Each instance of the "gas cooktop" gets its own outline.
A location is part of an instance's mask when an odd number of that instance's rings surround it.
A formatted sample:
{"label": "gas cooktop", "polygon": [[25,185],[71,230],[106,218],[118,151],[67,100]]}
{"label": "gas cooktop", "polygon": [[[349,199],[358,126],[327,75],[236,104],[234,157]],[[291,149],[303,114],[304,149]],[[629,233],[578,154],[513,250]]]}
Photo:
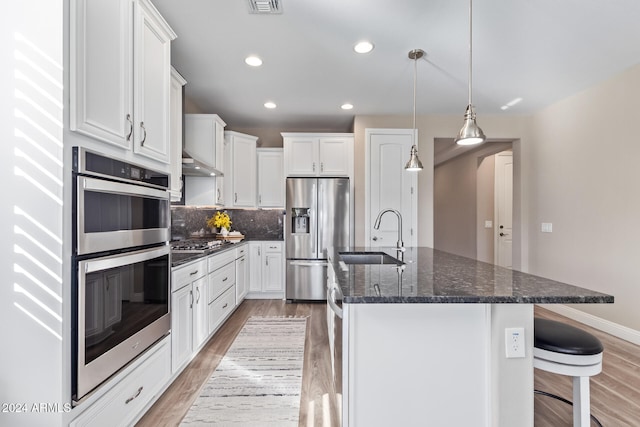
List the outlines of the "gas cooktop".
{"label": "gas cooktop", "polygon": [[209,250],[222,246],[223,242],[222,240],[183,240],[171,243],[171,247],[172,251],[183,253],[202,253]]}

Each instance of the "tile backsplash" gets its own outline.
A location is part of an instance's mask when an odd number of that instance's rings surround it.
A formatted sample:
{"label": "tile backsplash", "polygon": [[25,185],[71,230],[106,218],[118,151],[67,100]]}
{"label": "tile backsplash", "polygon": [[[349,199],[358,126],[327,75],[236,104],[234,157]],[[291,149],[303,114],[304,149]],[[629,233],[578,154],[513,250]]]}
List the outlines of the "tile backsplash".
{"label": "tile backsplash", "polygon": [[244,234],[246,240],[283,240],[284,233],[283,222],[284,210],[280,209],[259,210],[253,209],[222,209],[182,206],[171,206],[171,240],[180,240],[212,236],[212,232],[206,226],[207,219],[214,215],[217,210],[228,212],[232,222],[231,231],[236,230]]}

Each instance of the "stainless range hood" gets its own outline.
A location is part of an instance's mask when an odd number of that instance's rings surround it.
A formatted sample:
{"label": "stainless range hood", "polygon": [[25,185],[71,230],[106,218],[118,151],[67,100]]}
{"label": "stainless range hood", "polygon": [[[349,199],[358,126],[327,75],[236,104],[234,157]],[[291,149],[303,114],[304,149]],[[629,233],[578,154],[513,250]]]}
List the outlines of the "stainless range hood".
{"label": "stainless range hood", "polygon": [[216,176],[220,177],[224,176],[222,171],[219,170],[212,166],[195,159],[187,152],[183,150],[182,163],[182,167],[183,175],[188,176],[196,176],[205,177]]}

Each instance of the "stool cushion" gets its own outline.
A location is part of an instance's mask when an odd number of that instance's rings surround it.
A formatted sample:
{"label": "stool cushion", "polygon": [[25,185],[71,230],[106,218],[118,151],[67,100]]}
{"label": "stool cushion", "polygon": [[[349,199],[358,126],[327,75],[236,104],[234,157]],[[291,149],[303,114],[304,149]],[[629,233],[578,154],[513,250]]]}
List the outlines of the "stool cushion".
{"label": "stool cushion", "polygon": [[594,355],[603,352],[604,348],[601,342],[593,335],[583,330],[564,323],[546,319],[534,318],[534,347],[548,351],[572,355]]}

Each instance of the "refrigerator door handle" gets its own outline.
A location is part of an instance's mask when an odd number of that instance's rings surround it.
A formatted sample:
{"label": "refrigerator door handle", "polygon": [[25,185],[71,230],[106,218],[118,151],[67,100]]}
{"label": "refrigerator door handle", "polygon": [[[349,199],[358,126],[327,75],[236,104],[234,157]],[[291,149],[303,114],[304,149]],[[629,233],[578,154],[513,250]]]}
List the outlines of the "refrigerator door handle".
{"label": "refrigerator door handle", "polygon": [[328,266],[328,263],[325,261],[290,261],[290,265],[300,266],[317,267],[321,267]]}
{"label": "refrigerator door handle", "polygon": [[313,243],[312,258],[317,258],[318,254],[317,250],[318,246],[318,236],[319,232],[318,227],[318,199],[316,191],[316,183],[312,183],[312,195],[313,199],[312,208],[310,213],[311,223],[310,225],[312,234],[311,238]]}

